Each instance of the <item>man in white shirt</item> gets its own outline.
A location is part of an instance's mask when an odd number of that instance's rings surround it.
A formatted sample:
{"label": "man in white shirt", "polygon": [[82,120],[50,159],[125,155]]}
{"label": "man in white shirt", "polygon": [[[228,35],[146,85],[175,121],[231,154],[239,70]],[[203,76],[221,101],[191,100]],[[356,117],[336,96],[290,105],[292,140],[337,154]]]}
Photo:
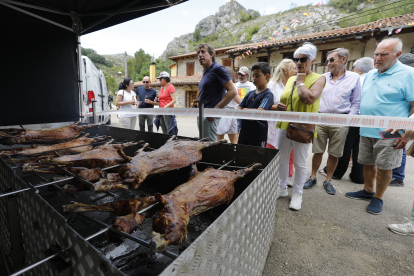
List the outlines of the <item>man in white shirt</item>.
{"label": "man in white shirt", "polygon": [[[249,69],[244,66],[239,69],[238,75],[238,79],[239,81],[235,84],[238,94],[242,100],[250,91],[251,91],[256,89],[255,85],[251,82],[247,81],[249,74]],[[238,130],[240,133],[241,124],[242,120],[241,119],[237,119],[238,125]]]}

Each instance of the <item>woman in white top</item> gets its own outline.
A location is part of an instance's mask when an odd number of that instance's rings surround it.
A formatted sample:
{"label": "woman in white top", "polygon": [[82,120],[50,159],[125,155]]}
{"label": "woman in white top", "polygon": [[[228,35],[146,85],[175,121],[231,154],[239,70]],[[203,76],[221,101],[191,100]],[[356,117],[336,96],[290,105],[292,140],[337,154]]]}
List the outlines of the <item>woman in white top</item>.
{"label": "woman in white top", "polygon": [[[237,119],[229,118],[221,118],[220,122],[217,128],[217,140],[225,139],[224,138],[225,134],[227,134],[231,143],[236,144],[237,144],[238,140],[238,128]],[[238,105],[240,104],[242,100],[238,94],[236,94],[236,96],[223,108],[228,109],[237,109]],[[234,85],[235,80],[235,76],[233,71],[231,67],[225,66]]]}
{"label": "woman in white top", "polygon": [[[282,110],[277,108],[277,105],[280,101],[280,97],[283,92],[285,88],[286,83],[290,77],[297,74],[296,67],[295,63],[290,59],[283,59],[281,63],[277,67],[274,72],[272,79],[269,81],[268,86],[269,90],[273,93],[274,97],[274,104],[271,108],[271,110],[282,111]],[[276,127],[277,121],[268,121],[268,135],[266,147],[274,149],[278,149],[278,131],[279,131]],[[293,150],[290,154],[289,169],[289,173],[288,186],[293,186],[293,181],[292,177],[294,172],[293,165]]]}
{"label": "woman in white top", "polygon": [[[286,84],[288,80],[291,76],[295,76],[297,72],[295,63],[290,59],[283,59],[277,67],[274,72],[273,76],[269,82],[267,86],[273,94],[274,98],[274,104],[271,108],[271,110],[278,111],[277,105],[280,101],[280,97],[284,90]],[[268,135],[266,148],[278,148],[278,143],[277,139],[278,135],[278,129],[276,129],[277,121],[268,121]]]}
{"label": "woman in white top", "polygon": [[[133,110],[131,109],[137,108],[136,95],[134,91],[133,92],[134,87],[134,83],[131,78],[125,78],[119,85],[119,89],[116,100],[116,104],[120,111]],[[119,116],[122,127],[129,129],[134,129],[136,124],[137,114],[120,114]]]}

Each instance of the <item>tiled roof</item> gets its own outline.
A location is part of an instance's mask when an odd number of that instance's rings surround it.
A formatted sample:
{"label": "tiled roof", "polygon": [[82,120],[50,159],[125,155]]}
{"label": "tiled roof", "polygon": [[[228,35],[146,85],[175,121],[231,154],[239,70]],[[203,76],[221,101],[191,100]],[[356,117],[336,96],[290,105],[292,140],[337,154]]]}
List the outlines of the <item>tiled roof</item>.
{"label": "tiled roof", "polygon": [[[303,42],[311,40],[321,39],[326,38],[334,38],[339,36],[356,34],[363,32],[382,29],[392,27],[407,25],[410,23],[414,23],[414,14],[408,14],[395,17],[387,18],[372,22],[356,26],[321,32],[296,36],[274,40],[272,41],[268,41],[268,45],[263,46],[267,48],[275,45],[279,45],[283,44]],[[227,51],[226,53],[232,53],[240,51],[252,49],[259,44],[264,44],[260,42],[259,43],[255,43],[240,45],[235,48]],[[406,26],[409,27],[414,27],[414,26]]]}
{"label": "tiled roof", "polygon": [[173,68],[171,67],[176,66],[177,63],[176,62],[174,63],[170,65],[169,64],[169,68]]}
{"label": "tiled roof", "polygon": [[[197,54],[197,52],[195,51],[184,54],[178,55],[169,57],[169,59],[174,60],[184,57],[196,56]],[[238,45],[233,45],[235,46],[229,46],[217,48],[215,48],[216,53],[219,52],[221,52],[229,50],[233,48],[238,47]]]}
{"label": "tiled roof", "polygon": [[[174,86],[183,85],[198,85],[202,77],[202,75],[195,75],[191,76],[174,76],[170,78],[170,83],[174,85]],[[161,86],[161,85],[158,79],[150,84],[150,86],[154,87]],[[140,81],[134,83],[134,87],[144,86],[142,85],[144,85],[142,81]]]}

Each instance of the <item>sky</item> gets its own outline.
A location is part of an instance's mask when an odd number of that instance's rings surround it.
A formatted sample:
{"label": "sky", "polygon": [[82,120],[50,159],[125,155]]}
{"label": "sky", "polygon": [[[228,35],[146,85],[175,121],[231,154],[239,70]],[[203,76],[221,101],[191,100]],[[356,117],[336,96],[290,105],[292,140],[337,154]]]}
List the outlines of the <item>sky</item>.
{"label": "sky", "polygon": [[[158,58],[166,48],[168,43],[175,37],[188,33],[194,32],[195,27],[200,20],[219,11],[219,7],[230,0],[190,0],[188,1],[152,14],[86,35],[81,37],[82,48],[92,48],[102,55],[107,54],[113,54],[126,52],[132,55],[141,48],[146,52]],[[265,15],[272,14],[289,9],[292,2],[300,6],[310,4],[316,4],[320,0],[302,0],[288,1],[262,0],[236,0],[247,9],[253,9],[259,11],[261,15]]]}

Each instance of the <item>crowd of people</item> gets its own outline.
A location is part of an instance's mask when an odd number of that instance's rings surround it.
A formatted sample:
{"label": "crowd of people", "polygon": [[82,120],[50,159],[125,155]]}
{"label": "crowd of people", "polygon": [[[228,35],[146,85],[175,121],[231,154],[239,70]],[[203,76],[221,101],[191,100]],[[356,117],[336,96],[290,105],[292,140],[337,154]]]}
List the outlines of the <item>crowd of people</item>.
{"label": "crowd of people", "polygon": [[[357,60],[352,71],[346,69],[350,57],[348,49],[338,48],[327,53],[326,62],[329,72],[321,74],[312,71],[312,65],[316,60],[317,47],[311,43],[305,43],[295,51],[292,59],[283,59],[272,74],[268,63],[258,62],[252,66],[251,71],[246,67],[241,67],[235,77],[232,68],[223,66],[215,62],[215,49],[207,43],[200,44],[197,49],[198,60],[203,69],[203,75],[199,85],[199,101],[205,101],[205,108],[249,109],[315,113],[364,115],[402,117],[410,117],[414,111],[414,54],[402,54],[402,41],[397,38],[386,38],[378,44],[373,58],[364,57]],[[336,191],[331,179],[339,180],[343,177],[351,163],[350,179],[355,183],[364,185],[360,191],[346,193],[347,198],[370,201],[365,211],[372,214],[381,214],[384,205],[383,196],[388,186],[404,186],[403,182],[406,156],[405,147],[408,141],[414,138],[414,132],[401,130],[385,130],[392,133],[399,132],[399,137],[392,139],[383,139],[380,132],[386,129],[296,123],[224,118],[214,118],[206,117],[202,123],[204,135],[212,140],[223,139],[226,134],[232,143],[279,149],[279,175],[276,198],[288,196],[288,186],[293,186],[292,194],[289,207],[294,210],[301,210],[303,189],[310,189],[317,185],[317,173],[324,175],[323,187],[328,194],[335,195]],[[163,107],[174,107],[176,99],[174,86],[169,83],[170,79],[168,73],[162,72],[159,77],[162,86],[159,97],[151,90],[149,77],[144,78],[144,87],[137,88],[136,95],[132,92],[133,84],[130,79],[126,79],[121,83],[117,98],[117,105],[124,110],[134,105],[134,96],[138,95],[137,104],[138,108],[150,108],[156,105]],[[390,224],[389,229],[396,233],[406,235],[414,235],[414,225],[411,221],[405,224]],[[163,133],[168,133],[172,125],[170,116],[161,116],[160,121]],[[145,115],[140,115],[140,130],[145,130],[145,119],[148,123],[148,130],[152,132],[152,119]],[[311,174],[307,178],[307,162],[308,150],[311,143],[313,152]],[[133,128],[135,122],[133,118],[125,116],[121,118],[121,123],[124,127]],[[326,166],[321,169],[322,157],[326,150],[328,154]],[[253,82],[246,81],[251,73]],[[414,221],[414,205],[412,215]],[[199,117],[197,121],[200,128]]]}

